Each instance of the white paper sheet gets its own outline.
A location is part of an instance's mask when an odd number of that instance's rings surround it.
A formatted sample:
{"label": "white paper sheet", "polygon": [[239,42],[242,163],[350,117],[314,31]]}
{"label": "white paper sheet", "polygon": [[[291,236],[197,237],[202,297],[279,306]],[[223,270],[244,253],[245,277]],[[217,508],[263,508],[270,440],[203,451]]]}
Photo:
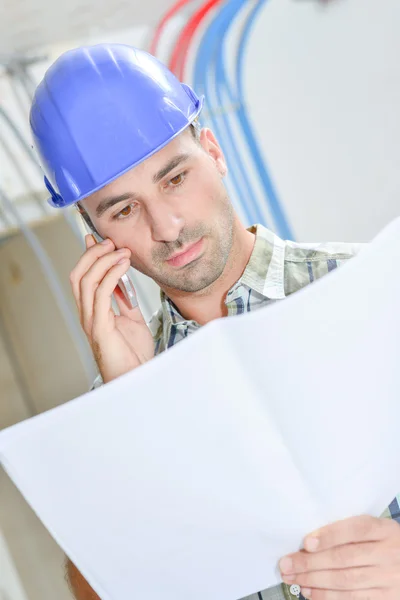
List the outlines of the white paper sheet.
{"label": "white paper sheet", "polygon": [[0,433],[0,460],[35,511],[103,600],[160,600],[235,600],[279,582],[276,564],[281,555],[299,548],[304,535],[316,527],[339,518],[364,513],[379,515],[400,489],[399,389],[400,291],[400,219],[346,265],[283,302],[243,316],[216,321],[141,368],[77,400]]}

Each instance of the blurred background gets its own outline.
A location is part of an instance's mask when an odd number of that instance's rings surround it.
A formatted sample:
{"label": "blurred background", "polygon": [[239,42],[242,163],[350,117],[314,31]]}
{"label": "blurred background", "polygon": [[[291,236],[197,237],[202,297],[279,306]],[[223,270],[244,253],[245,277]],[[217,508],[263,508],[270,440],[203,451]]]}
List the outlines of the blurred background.
{"label": "blurred background", "polygon": [[[68,276],[82,252],[84,230],[74,210],[57,212],[48,205],[41,171],[31,150],[28,117],[32,93],[49,65],[64,51],[76,46],[108,41],[131,44],[151,51],[207,100],[200,122],[214,130],[225,152],[231,170],[226,185],[237,211],[247,225],[260,221],[283,237],[303,241],[367,241],[399,213],[400,181],[400,72],[398,68],[400,9],[398,0],[186,0],[173,4],[164,0],[113,0],[71,0],[66,4],[43,0],[0,0],[0,428],[6,427],[63,403],[87,391],[97,371],[80,328],[69,288]],[[66,600],[71,597],[63,576],[63,554],[9,480],[0,469],[0,600]],[[157,286],[143,276],[132,274],[146,318],[158,308],[159,300]]]}

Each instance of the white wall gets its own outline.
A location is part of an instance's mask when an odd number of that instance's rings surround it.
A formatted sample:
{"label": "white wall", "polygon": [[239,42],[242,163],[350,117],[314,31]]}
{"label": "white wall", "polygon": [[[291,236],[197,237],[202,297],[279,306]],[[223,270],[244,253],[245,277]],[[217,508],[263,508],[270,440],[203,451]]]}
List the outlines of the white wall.
{"label": "white wall", "polygon": [[245,76],[248,106],[279,193],[297,238],[301,240],[368,240],[389,221],[400,213],[400,71],[398,65],[400,50],[400,2],[396,0],[333,0],[324,7],[312,1],[268,0],[253,30],[246,57]]}

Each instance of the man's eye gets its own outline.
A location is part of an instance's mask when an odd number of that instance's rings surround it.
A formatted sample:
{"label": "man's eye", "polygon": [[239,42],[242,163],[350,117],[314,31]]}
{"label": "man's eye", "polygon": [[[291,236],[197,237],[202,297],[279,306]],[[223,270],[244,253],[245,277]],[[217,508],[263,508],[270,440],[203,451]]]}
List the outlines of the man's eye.
{"label": "man's eye", "polygon": [[181,173],[177,175],[170,180],[169,183],[171,187],[177,187],[183,183],[185,179],[185,173]]}
{"label": "man's eye", "polygon": [[116,215],[116,218],[119,219],[129,217],[132,213],[134,209],[134,204],[129,204]]}

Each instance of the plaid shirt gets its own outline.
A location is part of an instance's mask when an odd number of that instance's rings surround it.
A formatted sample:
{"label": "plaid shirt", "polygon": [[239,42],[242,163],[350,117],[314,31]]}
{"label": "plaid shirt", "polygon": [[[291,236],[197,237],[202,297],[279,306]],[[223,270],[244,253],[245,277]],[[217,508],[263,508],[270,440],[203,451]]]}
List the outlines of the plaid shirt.
{"label": "plaid shirt", "polygon": [[[360,248],[359,244],[334,243],[324,244],[300,244],[282,240],[263,226],[257,225],[249,228],[256,236],[254,248],[248,264],[242,276],[228,292],[225,302],[229,316],[240,314],[255,310],[285,297],[298,290],[331,271],[356,254]],[[183,319],[178,310],[162,291],[161,296],[161,307],[149,323],[155,342],[155,353],[158,354],[172,346],[201,327],[196,322]]]}
{"label": "plaid shirt", "polygon": [[[305,286],[341,265],[356,254],[361,249],[361,244],[339,243],[313,244],[302,244],[282,240],[260,224],[249,229],[256,237],[253,252],[242,276],[229,291],[225,300],[229,316],[251,311],[282,299]],[[199,329],[200,325],[191,320],[186,320],[180,315],[178,310],[165,294],[161,291],[161,307],[149,323],[155,342],[155,354],[161,353]],[[303,599],[298,586],[282,584],[250,596],[242,600],[292,600],[296,597]],[[381,517],[396,519],[400,524],[400,494],[393,501]],[[101,379],[97,378],[94,387],[101,385]]]}

